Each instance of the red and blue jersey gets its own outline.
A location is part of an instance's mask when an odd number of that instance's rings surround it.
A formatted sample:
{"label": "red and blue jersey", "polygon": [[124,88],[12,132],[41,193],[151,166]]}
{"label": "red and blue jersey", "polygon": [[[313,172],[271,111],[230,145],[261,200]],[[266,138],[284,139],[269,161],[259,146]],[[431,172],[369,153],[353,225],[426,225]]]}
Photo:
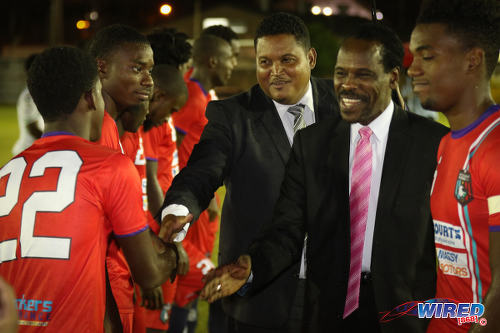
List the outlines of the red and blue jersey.
{"label": "red and blue jersey", "polygon": [[[431,209],[434,222],[436,252],[438,260],[437,298],[451,299],[463,303],[482,303],[491,283],[491,276],[489,256],[489,232],[500,232],[500,155],[497,150],[500,145],[500,106],[496,105],[491,107],[476,121],[462,130],[453,131],[443,138],[440,144],[437,157],[438,162],[431,195]],[[455,319],[432,319],[427,332],[467,331],[470,325],[466,324],[458,326]]]}
{"label": "red and blue jersey", "polygon": [[21,332],[102,332],[105,307],[105,258],[111,233],[118,237],[128,237],[147,230],[147,224],[142,210],[141,189],[136,170],[128,158],[110,149],[66,133],[48,133],[29,148],[8,162],[0,171],[0,225],[0,273],[16,290]]}

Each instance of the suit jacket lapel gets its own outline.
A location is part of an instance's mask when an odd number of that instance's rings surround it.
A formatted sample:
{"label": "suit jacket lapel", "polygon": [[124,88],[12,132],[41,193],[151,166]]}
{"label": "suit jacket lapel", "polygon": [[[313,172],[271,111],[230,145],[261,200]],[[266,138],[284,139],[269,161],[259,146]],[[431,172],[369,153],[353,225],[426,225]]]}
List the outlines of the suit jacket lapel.
{"label": "suit jacket lapel", "polygon": [[255,97],[252,102],[252,110],[260,113],[261,117],[260,119],[272,140],[282,159],[285,164],[288,160],[291,147],[284,128],[280,118],[272,100],[264,94],[264,93],[257,84],[254,91]]}
{"label": "suit jacket lapel", "polygon": [[408,148],[411,139],[407,133],[408,123],[408,119],[406,112],[399,107],[395,105],[394,113],[391,121],[386,149],[384,158],[382,175],[377,207],[376,224],[384,222],[378,218],[383,215],[383,211],[394,206],[395,197],[399,186],[400,180],[403,175]]}
{"label": "suit jacket lapel", "polygon": [[[333,82],[331,85],[323,84],[319,84],[319,80],[313,77],[311,79],[313,99],[315,114],[315,118],[316,122],[324,119],[327,117],[338,116],[340,112],[333,112],[338,107],[331,102],[333,101],[329,101],[329,103],[325,103],[325,99],[321,96],[331,96],[333,89]],[[331,89],[331,91],[326,91],[327,89]]]}

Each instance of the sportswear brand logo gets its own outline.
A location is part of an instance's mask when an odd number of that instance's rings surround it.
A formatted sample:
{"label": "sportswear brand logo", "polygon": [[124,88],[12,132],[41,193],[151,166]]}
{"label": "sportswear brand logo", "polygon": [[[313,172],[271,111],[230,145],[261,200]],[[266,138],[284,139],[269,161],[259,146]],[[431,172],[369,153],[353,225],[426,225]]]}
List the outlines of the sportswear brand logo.
{"label": "sportswear brand logo", "polygon": [[471,176],[468,170],[461,170],[458,175],[456,184],[455,189],[455,197],[458,202],[463,206],[467,205],[467,204],[473,200],[471,177]]}

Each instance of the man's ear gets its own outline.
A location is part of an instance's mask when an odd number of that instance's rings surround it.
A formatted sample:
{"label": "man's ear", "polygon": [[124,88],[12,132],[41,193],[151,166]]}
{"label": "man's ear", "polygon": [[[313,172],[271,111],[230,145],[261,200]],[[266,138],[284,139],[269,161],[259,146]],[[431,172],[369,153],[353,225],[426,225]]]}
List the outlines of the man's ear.
{"label": "man's ear", "polygon": [[218,61],[217,57],[213,56],[210,56],[208,60],[209,69],[210,68],[215,68],[218,63]]}
{"label": "man's ear", "polygon": [[87,104],[88,108],[88,110],[96,110],[96,107],[93,95],[93,90],[89,90],[83,94],[84,99]]}
{"label": "man's ear", "polygon": [[310,48],[308,52],[307,53],[307,57],[310,69],[312,70],[315,67],[317,58],[317,53],[315,49],[316,48]]}
{"label": "man's ear", "polygon": [[99,77],[102,78],[106,77],[108,70],[106,61],[103,59],[97,59],[97,66]]}
{"label": "man's ear", "polygon": [[399,67],[395,67],[389,72],[389,76],[390,82],[389,81],[390,87],[393,91],[394,90],[398,88],[399,82],[400,69]]}
{"label": "man's ear", "polygon": [[484,50],[478,47],[473,47],[473,48],[469,50],[466,54],[467,70],[467,72],[477,71],[480,67],[485,61],[485,54]]}

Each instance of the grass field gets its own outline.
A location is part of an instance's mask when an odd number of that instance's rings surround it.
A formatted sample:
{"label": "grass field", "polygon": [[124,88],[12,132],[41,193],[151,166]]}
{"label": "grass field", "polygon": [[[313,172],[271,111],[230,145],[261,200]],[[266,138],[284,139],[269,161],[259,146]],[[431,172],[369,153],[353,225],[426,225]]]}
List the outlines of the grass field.
{"label": "grass field", "polygon": [[2,128],[0,131],[0,166],[2,166],[12,157],[11,153],[11,149],[18,137],[19,132],[17,123],[17,119],[16,110],[15,106],[10,106],[2,105],[0,108],[0,123]]}
{"label": "grass field", "polygon": [[[16,106],[0,105],[0,122],[2,129],[0,132],[0,166],[3,166],[12,157],[11,153],[11,149],[18,137],[19,132],[17,123]],[[208,303],[201,301],[198,304],[198,324],[196,333],[205,333],[209,330],[207,328],[208,318]],[[215,250],[212,257],[215,264],[217,263],[218,234],[216,238]],[[222,199],[225,192],[223,188],[218,191]]]}

